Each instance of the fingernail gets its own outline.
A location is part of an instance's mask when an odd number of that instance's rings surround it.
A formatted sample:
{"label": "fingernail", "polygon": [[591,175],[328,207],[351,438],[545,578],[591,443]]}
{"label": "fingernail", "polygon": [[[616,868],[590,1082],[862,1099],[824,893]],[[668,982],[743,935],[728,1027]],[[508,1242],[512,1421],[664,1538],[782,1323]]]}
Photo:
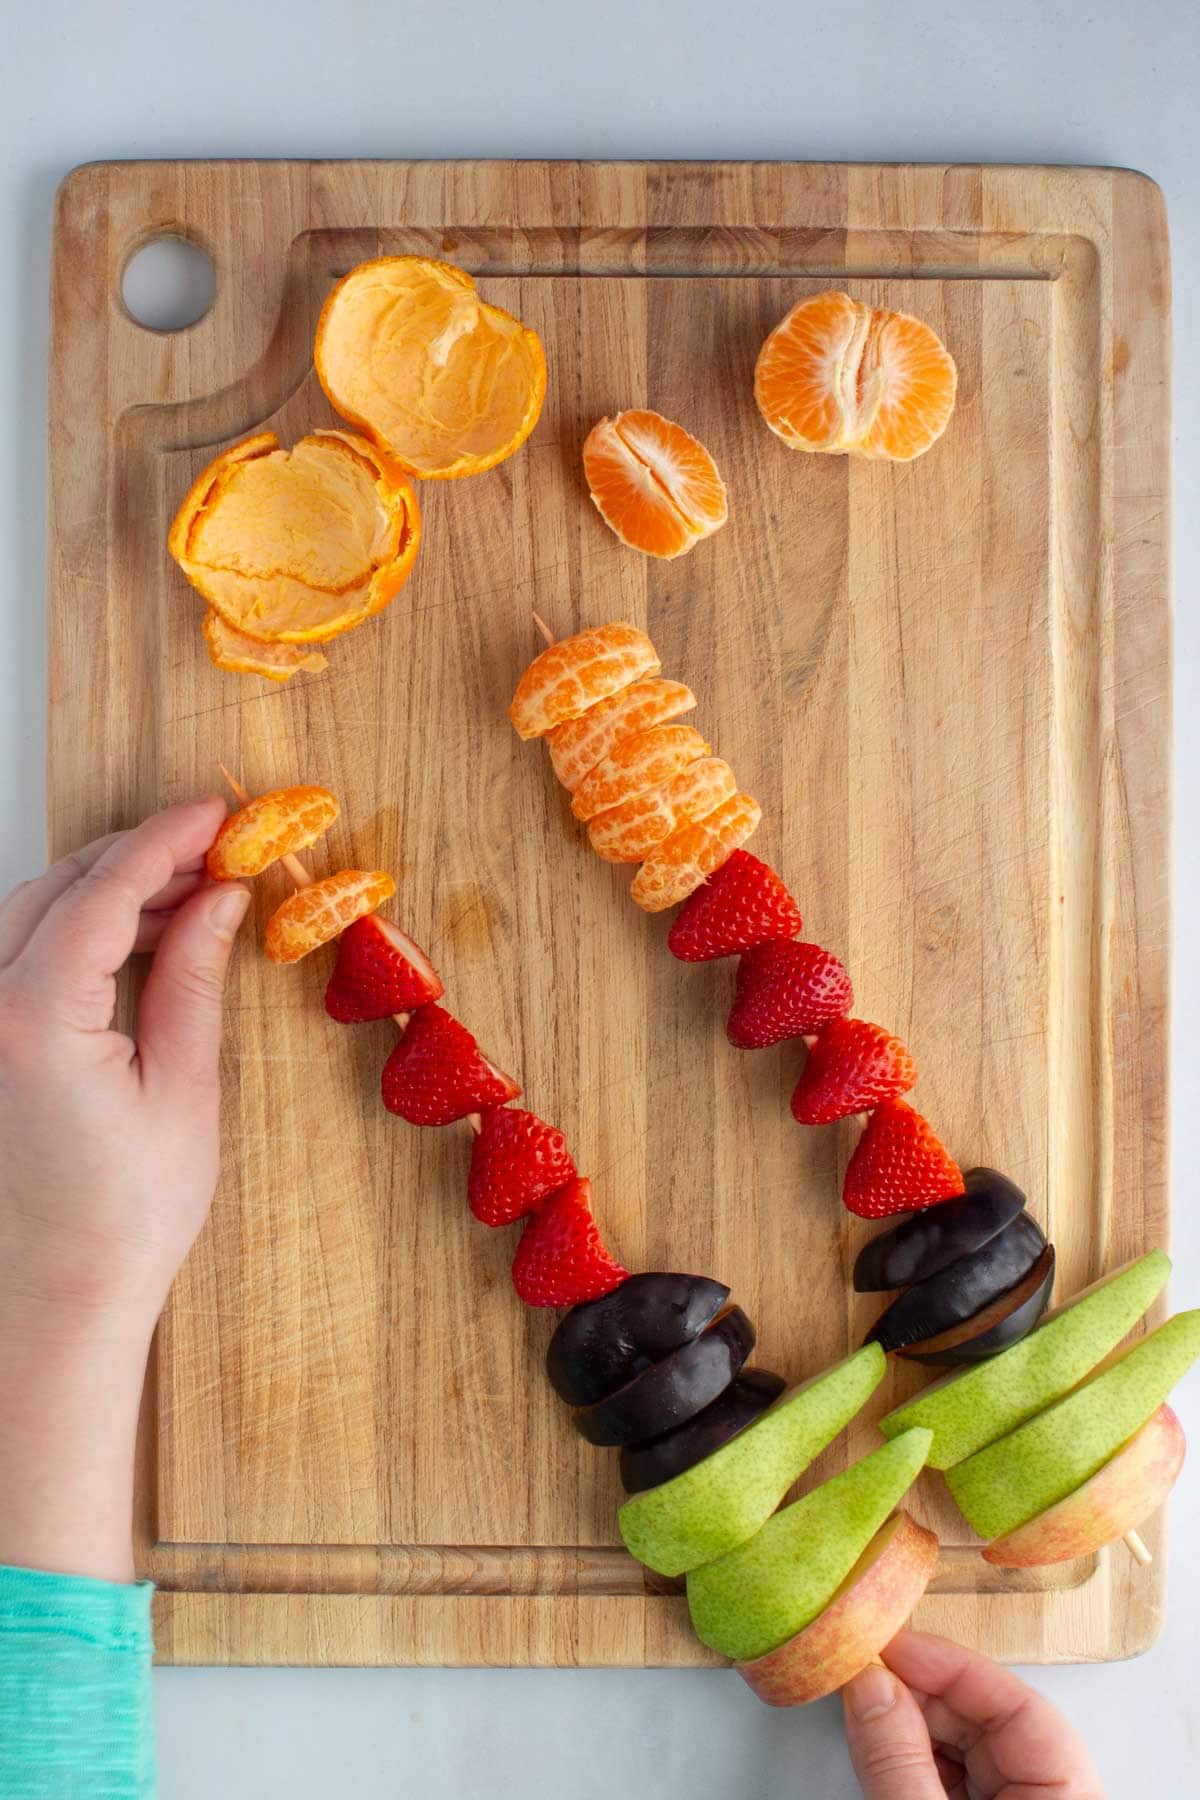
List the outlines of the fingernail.
{"label": "fingernail", "polygon": [[210,908],[210,928],[221,938],[232,939],[245,916],[251,897],[245,888],[231,887],[219,893]]}
{"label": "fingernail", "polygon": [[891,1708],[896,1698],[895,1679],[885,1667],[873,1664],[863,1671],[852,1681],[847,1690],[847,1701],[852,1714],[857,1722],[866,1723],[880,1716]]}

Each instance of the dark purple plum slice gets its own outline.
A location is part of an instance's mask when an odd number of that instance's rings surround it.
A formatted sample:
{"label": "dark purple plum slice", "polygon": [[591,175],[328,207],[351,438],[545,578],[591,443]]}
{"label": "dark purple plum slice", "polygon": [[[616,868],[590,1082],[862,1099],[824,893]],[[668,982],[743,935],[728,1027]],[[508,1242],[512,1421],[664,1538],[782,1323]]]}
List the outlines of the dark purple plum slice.
{"label": "dark purple plum slice", "polygon": [[904,1358],[924,1364],[955,1366],[984,1360],[1009,1348],[1030,1332],[1038,1324],[1050,1301],[1055,1277],[1055,1250],[1048,1244],[1029,1273],[1004,1295],[967,1321],[937,1337],[921,1340],[897,1352]]}
{"label": "dark purple plum slice", "polygon": [[1013,1222],[972,1254],[961,1258],[932,1276],[906,1289],[881,1315],[864,1342],[878,1342],[885,1351],[893,1351],[948,1330],[970,1318],[1024,1278],[1047,1245],[1039,1226],[1027,1213],[1020,1213]]}
{"label": "dark purple plum slice", "polygon": [[587,1441],[604,1447],[647,1442],[692,1418],[725,1391],[737,1375],[757,1341],[753,1326],[744,1311],[734,1305],[696,1338],[644,1370],[630,1382],[589,1407],[575,1412],[575,1424]]}
{"label": "dark purple plum slice", "polygon": [[971,1255],[1009,1226],[1025,1208],[1026,1195],[999,1171],[977,1167],[965,1174],[963,1195],[919,1212],[870,1240],[860,1252],[854,1267],[853,1284],[857,1292],[890,1290],[928,1279],[964,1256]]}
{"label": "dark purple plum slice", "polygon": [[620,1474],[626,1493],[633,1494],[662,1484],[708,1457],[757,1419],[787,1387],[783,1378],[766,1370],[744,1369],[735,1381],[715,1400],[693,1418],[643,1445],[627,1445],[620,1453]]}
{"label": "dark purple plum slice", "polygon": [[631,1276],[603,1298],[574,1306],[560,1322],[548,1346],[546,1365],[549,1378],[560,1398],[575,1406],[590,1406],[622,1386],[668,1354],[695,1339],[709,1325],[729,1299],[729,1287],[710,1278],[681,1273],[649,1272]]}

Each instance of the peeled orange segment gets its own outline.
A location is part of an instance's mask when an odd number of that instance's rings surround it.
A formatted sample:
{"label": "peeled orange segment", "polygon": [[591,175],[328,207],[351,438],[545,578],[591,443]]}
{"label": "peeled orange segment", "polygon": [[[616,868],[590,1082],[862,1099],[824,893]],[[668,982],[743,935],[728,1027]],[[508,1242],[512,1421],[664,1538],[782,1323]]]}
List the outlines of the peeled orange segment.
{"label": "peeled orange segment", "polygon": [[570,792],[574,792],[583,780],[623,739],[689,711],[697,705],[695,694],[683,684],[654,677],[631,685],[610,698],[594,705],[581,717],[564,722],[549,733],[548,742],[552,764],[560,782]]}
{"label": "peeled orange segment", "polygon": [[581,783],[572,801],[572,811],[577,819],[587,820],[604,810],[616,806],[646,789],[658,786],[710,752],[711,747],[692,726],[666,723],[626,738]]}
{"label": "peeled orange segment", "polygon": [[344,869],[297,890],[275,911],[266,928],[264,950],[268,960],[283,964],[294,963],[339,935],[351,922],[373,912],[396,892],[394,880],[387,872]]}
{"label": "peeled orange segment", "polygon": [[591,498],[607,524],[625,544],[651,555],[669,559],[685,552],[726,523],[728,508],[726,488],[710,452],[681,426],[650,410],[629,410],[598,422],[587,438],[583,452],[584,469]]}
{"label": "peeled orange segment", "polygon": [[309,643],[329,640],[387,606],[410,576],[420,539],[420,518],[415,493],[403,472],[365,440],[340,431],[317,431],[285,451],[271,432],[247,440],[219,456],[193,484],[171,527],[167,545],[189,581],[233,630],[267,643]]}
{"label": "peeled orange segment", "polygon": [[231,626],[211,607],[204,615],[202,627],[210,657],[215,666],[225,671],[258,675],[282,684],[299,672],[319,673],[327,667],[327,659],[322,653],[293,644],[260,642]]}
{"label": "peeled orange segment", "polygon": [[533,661],[522,675],[509,710],[510,721],[523,740],[545,735],[565,721],[580,717],[598,702],[606,700],[647,675],[656,674],[662,665],[649,638],[638,627],[615,621],[552,644]]}
{"label": "peeled orange segment", "polygon": [[596,815],[587,826],[592,846],[605,861],[637,863],[684,822],[704,817],[737,792],[737,780],[731,767],[719,758],[707,757],[695,761],[672,780],[659,787],[640,793],[618,806]]}
{"label": "peeled orange segment", "polygon": [[324,305],[315,334],[314,361],[319,380],[334,409],[392,455],[414,477],[448,479],[484,472],[515,452],[537,423],[546,391],[546,360],[539,336],[507,312],[482,300],[470,275],[448,263],[412,256],[379,258],[359,265],[339,282]]}
{"label": "peeled orange segment", "polygon": [[725,862],[732,853],[748,840],[761,820],[761,807],[749,794],[737,793],[700,821],[684,824],[649,853],[631,884],[631,896],[646,912],[660,912],[683,901]]}
{"label": "peeled orange segment", "polygon": [[253,799],[226,819],[206,856],[207,873],[215,880],[242,879],[256,876],[284,856],[311,845],[329,830],[339,813],[339,803],[333,794],[320,786],[298,786],[273,791]]}
{"label": "peeled orange segment", "polygon": [[851,452],[875,458],[907,461],[927,450],[947,426],[955,402],[957,374],[953,359],[928,324],[908,315],[864,305],[839,292],[827,292],[798,302],[764,342],[756,365],[755,398],[766,424],[791,448],[822,452]]}

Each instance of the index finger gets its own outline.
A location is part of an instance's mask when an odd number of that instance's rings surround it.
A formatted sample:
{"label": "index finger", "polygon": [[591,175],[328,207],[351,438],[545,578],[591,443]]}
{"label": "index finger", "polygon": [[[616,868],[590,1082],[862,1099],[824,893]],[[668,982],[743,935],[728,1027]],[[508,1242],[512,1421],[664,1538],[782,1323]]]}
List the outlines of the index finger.
{"label": "index finger", "polygon": [[[1039,1788],[1072,1781],[1071,1795],[1093,1794],[1100,1800],[1103,1792],[1083,1741],[1061,1713],[1011,1672],[954,1642],[923,1633],[904,1631],[882,1651],[883,1660],[906,1685],[929,1696],[934,1705],[924,1707],[935,1739],[942,1735],[930,1714],[939,1704],[971,1728],[961,1734],[959,1747],[967,1753],[967,1769],[974,1779],[987,1781],[994,1770],[1003,1783],[1029,1783]],[[998,1783],[983,1791],[998,1791]]]}
{"label": "index finger", "polygon": [[104,1030],[110,1024],[115,994],[113,978],[134,949],[143,907],[168,886],[179,871],[191,866],[211,843],[226,811],[223,801],[212,797],[167,809],[120,836],[53,901],[10,967],[10,974],[21,984],[33,984],[42,1004],[48,1004],[63,1021],[83,1029]]}

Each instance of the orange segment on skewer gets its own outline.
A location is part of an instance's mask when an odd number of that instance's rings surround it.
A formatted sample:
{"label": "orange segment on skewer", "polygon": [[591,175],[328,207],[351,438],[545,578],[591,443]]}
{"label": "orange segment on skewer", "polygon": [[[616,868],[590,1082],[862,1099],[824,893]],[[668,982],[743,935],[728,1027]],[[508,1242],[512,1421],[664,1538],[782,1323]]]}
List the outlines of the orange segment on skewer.
{"label": "orange segment on skewer", "polygon": [[337,936],[355,920],[373,912],[396,892],[393,878],[386,872],[343,869],[301,888],[287,898],[268,921],[263,948],[269,960],[281,964],[294,963]]}
{"label": "orange segment on skewer", "polygon": [[957,374],[953,359],[931,327],[915,317],[858,303],[846,294],[835,290],[800,301],[764,341],[755,371],[755,398],[766,424],[791,448],[821,452],[848,452],[887,460],[910,460],[926,451],[946,427],[955,403]]}
{"label": "orange segment on skewer", "polygon": [[646,789],[659,786],[708,753],[711,747],[692,726],[665,723],[623,740],[581,783],[571,804],[575,818],[586,820],[631,798]]}
{"label": "orange segment on skewer", "polygon": [[415,492],[403,471],[369,442],[342,431],[313,432],[286,451],[269,431],[246,440],[220,455],[194,483],[171,526],[167,547],[193,586],[234,631],[270,644],[325,642],[385,608],[409,578],[420,541],[420,517]]}
{"label": "orange segment on skewer", "polygon": [[661,786],[636,795],[620,805],[595,816],[587,826],[592,846],[604,860],[620,863],[638,862],[683,823],[705,817],[738,791],[733,769],[720,758],[707,757],[697,760],[670,781]]}
{"label": "orange segment on skewer", "polygon": [[392,454],[410,474],[426,479],[447,479],[481,473],[512,454],[528,437],[539,417],[546,389],[546,360],[538,335],[507,312],[482,300],[469,273],[450,264],[416,256],[383,257],[359,265],[339,282],[324,305],[315,334],[314,361],[319,380],[335,410]]}
{"label": "orange segment on skewer", "polygon": [[606,700],[645,676],[657,673],[661,665],[653,645],[644,632],[629,624],[618,622],[587,630],[551,645],[528,666],[521,678],[509,710],[510,721],[523,740],[545,735],[563,722],[580,717],[599,701]]}
{"label": "orange segment on skewer", "polygon": [[596,703],[578,718],[565,721],[550,732],[547,740],[553,768],[564,788],[573,793],[588,774],[627,737],[667,721],[695,707],[696,695],[683,684],[656,677],[634,683],[608,699]]}
{"label": "orange segment on skewer", "polygon": [[749,794],[737,793],[701,821],[684,824],[648,854],[632,883],[631,894],[636,903],[648,912],[662,911],[683,901],[727,860],[732,853],[748,840],[761,820],[761,807]]}
{"label": "orange segment on skewer", "polygon": [[602,517],[624,544],[667,560],[682,554],[726,523],[728,508],[726,488],[709,450],[681,426],[653,411],[634,409],[598,421],[584,444],[583,462],[590,495]]}
{"label": "orange segment on skewer", "polygon": [[215,880],[241,879],[256,876],[276,861],[316,842],[335,822],[339,809],[337,798],[325,788],[309,785],[271,791],[248,802],[226,820],[208,852],[206,862],[208,874]]}
{"label": "orange segment on skewer", "polygon": [[258,675],[279,683],[285,682],[298,672],[319,673],[327,667],[327,658],[321,653],[298,645],[283,643],[266,643],[252,638],[234,628],[211,607],[204,615],[202,626],[210,657],[215,666],[225,671]]}

